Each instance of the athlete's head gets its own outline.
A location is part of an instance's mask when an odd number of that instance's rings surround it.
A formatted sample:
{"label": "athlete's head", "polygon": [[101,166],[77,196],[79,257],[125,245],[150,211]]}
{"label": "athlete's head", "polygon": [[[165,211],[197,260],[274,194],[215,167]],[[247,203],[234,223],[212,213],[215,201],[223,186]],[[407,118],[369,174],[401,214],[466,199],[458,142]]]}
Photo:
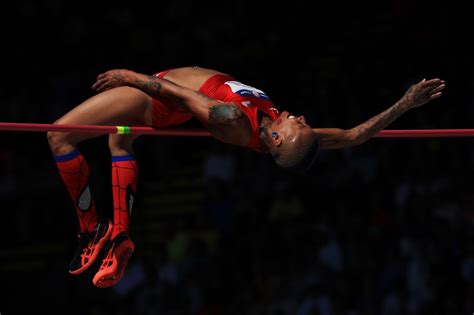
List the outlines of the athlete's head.
{"label": "athlete's head", "polygon": [[310,126],[306,124],[304,116],[296,117],[285,111],[281,113],[280,117],[272,123],[269,127],[265,128],[263,137],[269,148],[270,153],[277,164],[285,169],[294,170],[308,170],[313,164],[319,150],[319,142],[316,135]]}

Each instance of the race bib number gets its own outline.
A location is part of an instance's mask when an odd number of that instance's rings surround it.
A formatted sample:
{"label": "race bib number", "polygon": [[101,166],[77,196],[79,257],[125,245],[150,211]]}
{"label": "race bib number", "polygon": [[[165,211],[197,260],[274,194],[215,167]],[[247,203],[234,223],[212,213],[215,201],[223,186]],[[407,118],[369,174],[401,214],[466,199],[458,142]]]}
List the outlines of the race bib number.
{"label": "race bib number", "polygon": [[251,86],[249,86],[237,81],[228,81],[224,83],[229,86],[231,88],[232,92],[241,96],[246,97],[256,97],[262,99],[269,100],[269,97],[262,91]]}

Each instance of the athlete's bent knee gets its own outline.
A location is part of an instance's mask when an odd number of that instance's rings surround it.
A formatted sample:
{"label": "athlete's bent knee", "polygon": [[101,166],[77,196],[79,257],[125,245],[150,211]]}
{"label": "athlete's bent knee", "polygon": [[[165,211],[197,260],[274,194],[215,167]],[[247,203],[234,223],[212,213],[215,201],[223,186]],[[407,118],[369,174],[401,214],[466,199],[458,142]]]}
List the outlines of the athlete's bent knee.
{"label": "athlete's bent knee", "polygon": [[54,154],[61,154],[64,152],[62,151],[67,151],[70,146],[63,132],[51,132],[51,131],[47,133],[47,139],[50,147]]}
{"label": "athlete's bent knee", "polygon": [[[59,154],[64,154],[68,153],[74,148],[75,144],[71,142],[70,138],[71,134],[70,132],[60,132],[51,131],[47,132],[47,139],[50,147],[53,153],[58,155]],[[58,121],[57,121],[53,124],[57,124],[60,122]]]}
{"label": "athlete's bent knee", "polygon": [[133,151],[133,142],[136,138],[138,136],[132,135],[124,135],[110,134],[108,143],[110,151],[112,155],[118,155],[131,154]]}

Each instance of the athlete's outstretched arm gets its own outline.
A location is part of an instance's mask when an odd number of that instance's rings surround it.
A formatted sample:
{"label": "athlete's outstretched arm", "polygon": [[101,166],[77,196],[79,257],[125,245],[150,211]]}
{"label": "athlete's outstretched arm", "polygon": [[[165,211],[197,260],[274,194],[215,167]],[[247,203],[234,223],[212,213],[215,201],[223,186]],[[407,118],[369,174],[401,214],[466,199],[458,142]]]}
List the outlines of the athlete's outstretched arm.
{"label": "athlete's outstretched arm", "polygon": [[361,144],[369,139],[386,127],[402,114],[410,109],[420,106],[428,102],[441,96],[442,91],[445,87],[445,81],[438,79],[427,80],[423,80],[411,86],[400,100],[383,112],[371,118],[365,122],[351,129],[326,128],[312,129],[318,135],[321,149],[339,149],[353,146]]}
{"label": "athlete's outstretched arm", "polygon": [[124,69],[118,70],[111,70],[99,75],[92,88],[98,92],[100,92],[121,86],[130,86],[141,90],[154,98],[165,98],[182,105],[189,109],[190,112],[206,126],[214,137],[221,141],[237,145],[244,145],[247,143],[251,133],[250,123],[243,112],[238,107],[231,103],[224,103],[218,100],[213,99],[199,92],[176,84],[169,80]]}

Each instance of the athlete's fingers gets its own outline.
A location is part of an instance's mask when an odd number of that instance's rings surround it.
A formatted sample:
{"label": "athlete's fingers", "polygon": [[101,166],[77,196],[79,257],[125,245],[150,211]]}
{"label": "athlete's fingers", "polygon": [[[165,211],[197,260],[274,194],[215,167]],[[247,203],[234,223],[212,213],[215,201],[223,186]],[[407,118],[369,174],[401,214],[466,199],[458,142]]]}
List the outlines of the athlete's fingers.
{"label": "athlete's fingers", "polygon": [[100,79],[96,81],[92,87],[92,89],[97,90],[95,89],[99,89],[102,86],[107,82],[107,79]]}
{"label": "athlete's fingers", "polygon": [[100,86],[97,90],[98,92],[102,92],[110,88],[110,86],[106,84],[104,84]]}
{"label": "athlete's fingers", "polygon": [[108,89],[105,87],[101,87],[95,90],[95,91],[100,93],[101,92],[105,91],[106,90]]}
{"label": "athlete's fingers", "polygon": [[101,82],[96,82],[92,85],[92,89],[95,90],[101,89],[99,88],[103,85],[102,84]]}
{"label": "athlete's fingers", "polygon": [[441,79],[437,78],[429,80],[423,82],[423,85],[426,86],[434,86],[440,84],[442,84],[443,83]]}
{"label": "athlete's fingers", "polygon": [[433,94],[435,94],[443,90],[446,86],[445,84],[440,84],[442,85],[437,86],[434,88],[433,89],[430,93]]}
{"label": "athlete's fingers", "polygon": [[93,89],[97,91],[102,91],[106,85],[105,86],[105,82],[102,82],[98,84],[93,86]]}
{"label": "athlete's fingers", "polygon": [[102,85],[101,90],[101,91],[105,91],[116,87],[117,86],[112,83],[113,82],[108,81]]}
{"label": "athlete's fingers", "polygon": [[442,94],[441,92],[436,92],[438,93],[433,94],[430,96],[430,100],[432,100],[440,97]]}

